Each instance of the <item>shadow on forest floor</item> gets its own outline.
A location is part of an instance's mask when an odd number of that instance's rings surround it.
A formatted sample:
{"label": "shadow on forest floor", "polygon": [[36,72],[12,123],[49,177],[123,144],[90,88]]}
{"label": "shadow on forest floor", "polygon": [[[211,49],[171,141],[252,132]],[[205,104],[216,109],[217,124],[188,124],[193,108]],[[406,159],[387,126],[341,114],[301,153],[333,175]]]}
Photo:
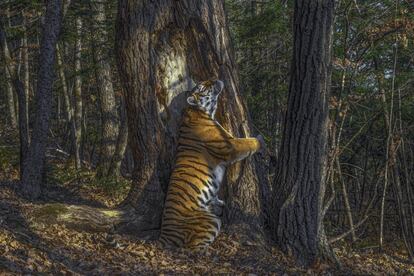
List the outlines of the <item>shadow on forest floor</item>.
{"label": "shadow on forest floor", "polygon": [[[112,259],[113,255],[104,253],[107,247],[105,234],[81,233],[67,229],[63,226],[57,225],[48,226],[44,229],[31,225],[30,220],[27,216],[31,209],[38,205],[49,203],[82,204],[94,207],[100,207],[105,206],[98,202],[89,201],[72,193],[68,190],[61,187],[54,187],[46,192],[44,198],[34,202],[27,202],[16,193],[16,182],[0,182],[0,273],[5,272],[22,274],[43,272],[55,274],[69,273],[80,274],[90,273],[94,274],[127,272],[132,273],[134,269],[120,270],[116,262],[122,263],[122,258],[116,258],[110,261],[104,258],[97,258],[96,245],[103,255]],[[144,273],[155,273],[154,269],[150,266],[142,263],[137,271]],[[65,195],[65,199],[52,197],[56,194]]]}
{"label": "shadow on forest floor", "polygon": [[43,199],[35,202],[28,202],[16,193],[16,182],[0,182],[0,273],[29,274],[45,273],[50,274],[91,274],[95,275],[108,274],[134,275],[139,274],[236,274],[247,273],[280,275],[284,273],[291,275],[314,274],[329,275],[409,274],[414,272],[413,266],[403,263],[404,256],[393,253],[392,248],[388,251],[392,258],[383,254],[356,252],[349,253],[344,246],[339,245],[335,249],[343,266],[341,270],[324,264],[307,271],[296,267],[292,260],[280,252],[277,248],[244,242],[237,232],[237,226],[230,232],[223,231],[205,254],[198,254],[177,250],[166,250],[158,247],[155,243],[141,240],[135,235],[114,235],[115,243],[109,245],[106,233],[91,233],[73,230],[57,224],[47,225],[34,225],[31,221],[30,214],[32,209],[47,203],[81,204],[96,207],[106,206],[97,200],[84,197],[78,190],[66,187],[48,186]]}
{"label": "shadow on forest floor", "polygon": [[[0,182],[0,209],[1,221],[0,228],[1,246],[0,271],[5,271],[13,273],[35,273],[42,272],[54,274],[68,272],[76,274],[134,274],[141,273],[149,274],[160,273],[177,274],[212,273],[239,273],[244,272],[279,273],[284,272],[271,253],[264,250],[254,250],[255,245],[250,244],[244,250],[240,250],[243,245],[236,241],[235,236],[227,235],[221,235],[217,242],[204,254],[199,254],[176,250],[165,250],[158,247],[155,243],[142,241],[133,236],[123,235],[115,235],[116,245],[108,245],[105,233],[96,233],[78,232],[60,225],[52,225],[45,227],[33,226],[28,215],[32,209],[44,204],[53,202],[73,204],[86,204],[90,206],[102,206],[93,202],[87,202],[85,198],[77,196],[67,189],[56,187],[44,192],[48,196],[36,202],[28,202],[16,193],[16,182]],[[54,198],[56,194],[65,195],[64,199]]]}
{"label": "shadow on forest floor", "polygon": [[48,243],[44,240],[35,232],[31,228],[25,217],[22,214],[22,208],[28,207],[32,204],[24,204],[21,199],[13,196],[11,182],[1,186],[1,192],[0,211],[1,217],[0,232],[2,244],[1,245],[2,256],[0,259],[1,268],[17,273],[29,273],[42,272],[42,267],[38,262],[36,265],[36,259],[43,259],[45,265],[53,261],[53,267],[51,271],[58,272],[62,269],[80,273],[81,270],[75,265],[77,261],[71,258],[69,254],[65,254],[65,248],[57,248]]}

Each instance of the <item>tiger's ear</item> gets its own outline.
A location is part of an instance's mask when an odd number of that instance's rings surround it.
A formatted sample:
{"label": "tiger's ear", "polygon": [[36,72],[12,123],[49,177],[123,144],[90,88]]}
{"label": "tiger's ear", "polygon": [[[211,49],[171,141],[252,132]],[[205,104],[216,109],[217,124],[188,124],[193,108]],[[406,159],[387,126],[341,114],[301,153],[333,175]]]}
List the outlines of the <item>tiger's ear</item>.
{"label": "tiger's ear", "polygon": [[188,104],[195,106],[197,105],[197,104],[194,97],[192,96],[188,97],[187,100]]}

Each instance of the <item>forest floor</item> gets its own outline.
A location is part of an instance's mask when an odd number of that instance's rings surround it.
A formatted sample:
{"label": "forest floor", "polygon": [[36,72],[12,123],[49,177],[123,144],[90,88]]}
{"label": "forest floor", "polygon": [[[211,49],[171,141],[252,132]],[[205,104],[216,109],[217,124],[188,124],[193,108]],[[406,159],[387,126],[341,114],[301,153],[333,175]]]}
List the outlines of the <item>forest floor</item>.
{"label": "forest floor", "polygon": [[341,268],[325,264],[319,264],[311,269],[305,270],[297,267],[292,260],[275,247],[256,244],[245,240],[236,233],[223,230],[205,254],[193,254],[186,252],[165,250],[157,246],[155,242],[141,240],[136,236],[115,234],[115,243],[109,243],[107,234],[76,231],[61,225],[53,224],[48,226],[32,222],[32,211],[47,203],[61,203],[77,205],[87,205],[97,207],[114,207],[124,198],[128,190],[128,182],[120,187],[109,183],[97,185],[91,172],[86,170],[78,174],[62,161],[49,162],[48,184],[43,187],[43,198],[35,202],[27,201],[18,194],[18,147],[12,146],[15,137],[3,138],[4,143],[0,147],[0,275],[42,274],[63,275],[173,275],[216,274],[299,275],[307,274],[330,275],[414,275],[414,266],[407,263],[407,255],[401,242],[386,241],[385,251],[380,253],[370,247],[369,243],[352,247],[344,241],[335,244],[335,251],[342,266]]}
{"label": "forest floor", "polygon": [[96,233],[80,232],[58,225],[41,226],[32,224],[30,216],[32,210],[40,205],[51,202],[59,202],[71,204],[83,204],[95,206],[114,206],[120,198],[114,199],[95,187],[84,185],[80,186],[73,184],[48,186],[44,198],[36,202],[29,202],[19,196],[16,181],[2,181],[0,185],[0,275],[36,274],[40,273],[66,275],[131,275],[142,274],[146,275],[199,274],[252,274],[299,275],[306,274],[331,275],[414,275],[414,267],[406,263],[407,258],[395,243],[391,243],[383,254],[377,253],[372,250],[348,250],[344,243],[334,249],[342,265],[341,269],[321,263],[312,269],[306,270],[296,267],[291,259],[287,257],[274,247],[266,247],[243,241],[236,235],[223,231],[205,254],[193,254],[185,252],[175,252],[162,249],[152,241],[143,241],[134,236],[122,235],[115,235],[116,245],[108,244],[106,233]]}

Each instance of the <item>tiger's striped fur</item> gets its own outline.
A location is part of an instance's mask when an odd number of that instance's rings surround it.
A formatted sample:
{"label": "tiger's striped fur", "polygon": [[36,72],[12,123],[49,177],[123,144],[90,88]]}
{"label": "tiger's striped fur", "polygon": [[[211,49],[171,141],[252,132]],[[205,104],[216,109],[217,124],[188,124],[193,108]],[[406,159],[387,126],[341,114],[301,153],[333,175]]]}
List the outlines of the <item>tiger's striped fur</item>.
{"label": "tiger's striped fur", "polygon": [[175,164],[170,181],[165,204],[159,241],[164,245],[194,249],[203,249],[212,243],[220,231],[221,223],[220,215],[216,213],[217,207],[221,208],[224,204],[217,196],[225,171],[225,166],[233,162],[245,158],[258,151],[261,147],[262,142],[255,138],[235,138],[228,132],[213,118],[217,107],[217,99],[224,86],[220,80],[203,82],[193,89],[191,97],[187,100],[190,105],[184,112],[180,133]]}

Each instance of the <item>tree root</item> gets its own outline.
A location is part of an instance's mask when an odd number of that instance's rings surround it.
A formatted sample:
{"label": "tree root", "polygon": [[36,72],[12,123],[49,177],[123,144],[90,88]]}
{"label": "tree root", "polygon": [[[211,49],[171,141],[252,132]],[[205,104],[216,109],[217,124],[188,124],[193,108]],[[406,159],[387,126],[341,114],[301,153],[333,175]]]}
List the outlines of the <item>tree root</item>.
{"label": "tree root", "polygon": [[149,226],[137,213],[135,209],[112,209],[98,208],[82,205],[67,205],[59,203],[53,203],[38,207],[31,212],[30,217],[30,221],[34,226],[39,225],[43,225],[60,224],[77,231],[83,231],[96,233],[99,232],[119,232],[137,235],[147,239],[152,239],[156,237],[158,231],[153,226]]}

